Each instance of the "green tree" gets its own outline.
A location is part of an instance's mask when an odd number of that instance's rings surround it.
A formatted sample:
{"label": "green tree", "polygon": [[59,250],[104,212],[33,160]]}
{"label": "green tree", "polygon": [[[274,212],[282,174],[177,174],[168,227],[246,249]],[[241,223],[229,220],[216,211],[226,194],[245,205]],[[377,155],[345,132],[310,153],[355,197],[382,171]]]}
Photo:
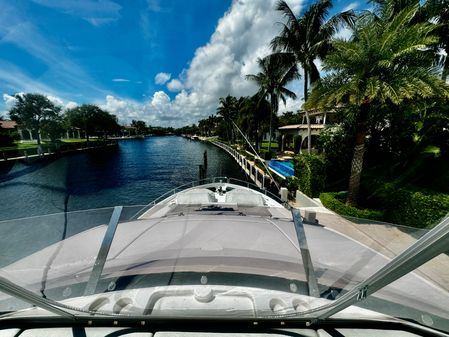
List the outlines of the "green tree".
{"label": "green tree", "polygon": [[54,142],[61,138],[62,135],[64,131],[63,121],[61,116],[58,116],[60,117],[54,119],[45,121],[42,126],[42,130],[48,138],[50,138],[52,142]]}
{"label": "green tree", "polygon": [[39,146],[41,143],[41,129],[46,123],[57,120],[60,114],[61,108],[53,103],[44,95],[27,93],[28,94],[17,94],[14,96],[16,100],[14,105],[11,109],[9,113],[11,119],[17,122],[18,126],[37,132],[37,142]]}
{"label": "green tree", "polygon": [[441,69],[441,77],[443,81],[446,81],[449,73],[449,59],[447,56],[449,53],[449,0],[428,0],[424,2],[417,0],[370,0],[375,6],[375,14],[379,20],[389,20],[405,8],[414,5],[421,5],[416,13],[414,19],[410,21],[413,23],[430,21],[438,25],[433,33],[439,38],[433,47],[435,54],[435,59],[436,63]]}
{"label": "green tree", "polygon": [[237,121],[240,129],[251,142],[255,142],[255,147],[258,151],[259,149],[260,140],[264,131],[268,130],[271,110],[269,102],[263,98],[262,99],[257,95],[243,98],[242,104]]}
{"label": "green tree", "polygon": [[255,75],[254,74],[246,75],[246,78],[256,83],[259,87],[258,96],[261,98],[269,98],[271,107],[269,134],[269,142],[268,151],[271,151],[272,128],[273,124],[273,115],[276,115],[279,107],[279,100],[282,100],[285,105],[286,101],[286,97],[296,99],[296,94],[287,88],[286,89],[286,84],[299,77],[296,64],[292,60],[292,56],[284,53],[274,53],[262,59],[258,58],[258,64],[261,71]]}
{"label": "green tree", "polygon": [[214,115],[212,115],[207,118],[206,128],[207,132],[207,136],[211,136],[216,134],[216,129],[218,122],[218,117]]}
{"label": "green tree", "polygon": [[291,111],[288,111],[279,116],[279,125],[282,126],[296,124],[301,124],[302,118],[302,114],[300,113],[295,113]]}
{"label": "green tree", "polygon": [[89,141],[89,136],[96,134],[107,136],[107,134],[112,134],[120,131],[120,126],[118,125],[117,118],[95,105],[85,104],[68,110],[65,115],[69,126],[79,128],[85,132],[86,141]]}
{"label": "green tree", "polygon": [[409,100],[449,94],[448,86],[436,76],[436,69],[432,66],[433,56],[428,50],[427,46],[434,44],[437,39],[432,33],[436,26],[429,23],[419,23],[410,25],[419,7],[415,5],[401,11],[389,21],[374,20],[364,15],[356,24],[352,39],[348,41],[339,39],[333,42],[333,51],[325,58],[324,65],[327,75],[314,87],[311,95],[306,103],[306,108],[315,108],[334,107],[339,104],[353,105],[357,107],[355,118],[356,122],[355,141],[348,192],[347,204],[356,205],[358,198],[365,146],[365,139],[368,133],[368,125],[371,109],[375,104],[381,104],[387,102],[397,105],[405,100]]}
{"label": "green tree", "polygon": [[144,135],[148,132],[148,128],[145,122],[140,120],[132,120],[131,125],[131,127],[135,128],[137,134],[140,135]]}
{"label": "green tree", "polygon": [[[303,79],[304,83],[304,103],[308,98],[309,85],[313,84],[320,78],[320,74],[315,62],[318,59],[324,59],[331,48],[331,39],[341,25],[345,24],[352,25],[354,20],[354,15],[352,11],[348,11],[337,14],[327,19],[329,12],[332,7],[332,0],[321,0],[313,4],[298,18],[285,1],[282,0],[277,3],[276,9],[282,13],[286,21],[280,34],[271,41],[271,45],[274,51],[282,51],[291,54],[293,57],[289,59],[284,59],[288,62],[293,62],[300,65],[303,70],[304,75]],[[305,112],[308,128],[307,142],[308,146],[309,155],[311,151],[311,126],[310,117],[307,109]]]}
{"label": "green tree", "polygon": [[233,127],[232,123],[237,115],[237,109],[236,107],[238,99],[234,97],[229,95],[225,97],[220,97],[219,102],[219,106],[217,109],[217,114],[223,118],[226,125],[226,132],[228,141],[232,141],[233,139],[232,135],[233,131]]}

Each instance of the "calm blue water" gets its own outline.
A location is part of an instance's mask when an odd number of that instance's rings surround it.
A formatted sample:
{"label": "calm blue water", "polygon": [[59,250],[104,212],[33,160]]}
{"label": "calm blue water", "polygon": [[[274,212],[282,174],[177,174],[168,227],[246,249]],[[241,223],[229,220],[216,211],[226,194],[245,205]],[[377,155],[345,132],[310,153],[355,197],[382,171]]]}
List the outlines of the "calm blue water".
{"label": "calm blue water", "polygon": [[11,167],[0,166],[0,220],[17,218],[68,211],[120,205],[145,205],[170,189],[198,179],[198,165],[203,164],[203,153],[207,149],[208,157],[207,177],[224,176],[245,179],[236,163],[224,152],[213,145],[174,136],[167,137],[152,137],[141,140],[132,140],[120,141],[118,148],[70,155],[56,160],[47,160],[28,165],[18,161]]}
{"label": "calm blue water", "polygon": [[282,161],[278,160],[270,160],[268,164],[270,168],[271,168],[285,177],[294,176],[294,168],[293,161],[289,160]]}

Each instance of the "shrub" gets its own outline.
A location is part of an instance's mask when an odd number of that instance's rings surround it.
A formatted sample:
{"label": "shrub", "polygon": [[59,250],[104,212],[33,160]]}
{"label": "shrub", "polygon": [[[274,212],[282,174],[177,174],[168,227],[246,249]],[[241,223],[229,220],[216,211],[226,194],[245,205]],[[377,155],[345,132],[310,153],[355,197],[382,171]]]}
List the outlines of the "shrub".
{"label": "shrub", "polygon": [[326,174],[325,171],[325,161],[323,156],[314,154],[303,154],[297,156],[294,158],[295,168],[295,176],[298,177],[300,190],[308,196],[311,197],[317,197],[322,190],[323,192]]}
{"label": "shrub", "polygon": [[352,206],[347,205],[339,199],[343,199],[345,196],[340,193],[332,192],[330,193],[320,193],[319,197],[322,203],[325,207],[330,209],[338,214],[345,216],[350,216],[360,218],[370,219],[377,220],[381,220],[385,217],[382,211],[367,209],[359,209]]}
{"label": "shrub", "polygon": [[414,190],[413,187],[405,188],[398,188],[394,183],[385,183],[376,192],[373,198],[380,206],[386,210],[385,215],[386,220],[395,223],[403,225],[421,228],[430,227],[438,222],[438,221],[449,213],[449,195],[421,190]]}
{"label": "shrub", "polygon": [[5,133],[0,133],[0,146],[5,147],[10,146],[14,144],[14,139],[7,134]]}
{"label": "shrub", "polygon": [[319,151],[324,153],[327,165],[326,164],[327,187],[334,186],[339,189],[346,188],[349,176],[354,148],[354,138],[352,129],[346,123],[329,127],[325,127],[320,134],[318,140],[317,147]]}
{"label": "shrub", "polygon": [[0,146],[2,147],[6,147],[14,145],[14,141],[20,140],[20,136],[16,130],[15,130],[12,132],[8,132],[5,130],[0,126]]}
{"label": "shrub", "polygon": [[298,178],[293,176],[294,177],[286,177],[286,179],[284,181],[284,185],[290,192],[294,192],[299,189],[299,180]]}

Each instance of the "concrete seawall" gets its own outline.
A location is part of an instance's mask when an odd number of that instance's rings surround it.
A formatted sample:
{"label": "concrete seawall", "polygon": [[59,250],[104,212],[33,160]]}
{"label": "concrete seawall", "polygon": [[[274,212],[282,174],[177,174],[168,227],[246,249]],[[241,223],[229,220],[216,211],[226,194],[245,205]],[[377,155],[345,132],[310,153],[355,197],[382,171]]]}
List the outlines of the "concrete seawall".
{"label": "concrete seawall", "polygon": [[0,162],[7,162],[21,160],[29,161],[30,160],[37,160],[53,156],[85,151],[89,151],[104,148],[115,147],[118,143],[115,141],[113,141],[108,143],[99,145],[95,144],[95,146],[88,146],[87,147],[85,143],[81,143],[85,146],[69,148],[64,150],[59,149],[50,147],[42,146],[40,150],[38,148],[34,148],[23,150],[16,150],[23,155],[11,157],[6,156],[6,152],[0,152]]}

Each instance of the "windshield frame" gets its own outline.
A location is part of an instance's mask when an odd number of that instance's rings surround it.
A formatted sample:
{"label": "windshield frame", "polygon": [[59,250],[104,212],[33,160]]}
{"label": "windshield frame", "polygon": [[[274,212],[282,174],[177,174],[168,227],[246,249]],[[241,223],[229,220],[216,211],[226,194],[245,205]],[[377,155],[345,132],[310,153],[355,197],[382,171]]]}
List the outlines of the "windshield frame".
{"label": "windshield frame", "polygon": [[[435,227],[403,252],[357,286],[338,299],[328,304],[309,310],[292,314],[264,315],[262,319],[298,320],[314,324],[324,321],[359,301],[361,301],[404,275],[414,270],[434,257],[446,251],[449,244],[449,215]],[[78,313],[91,318],[100,316],[117,318],[125,316],[121,314],[112,314],[80,310],[40,296],[22,287],[15,284],[3,277],[0,277],[0,290],[59,316],[73,320],[79,317]],[[111,218],[112,229],[105,234],[106,246],[108,241],[113,239],[114,222],[118,222],[121,208],[117,206]],[[147,319],[150,317],[137,315],[133,319]],[[292,209],[293,216],[298,222],[298,215]],[[95,266],[101,267],[101,262],[96,261]],[[105,254],[98,254],[107,257],[107,250]]]}

